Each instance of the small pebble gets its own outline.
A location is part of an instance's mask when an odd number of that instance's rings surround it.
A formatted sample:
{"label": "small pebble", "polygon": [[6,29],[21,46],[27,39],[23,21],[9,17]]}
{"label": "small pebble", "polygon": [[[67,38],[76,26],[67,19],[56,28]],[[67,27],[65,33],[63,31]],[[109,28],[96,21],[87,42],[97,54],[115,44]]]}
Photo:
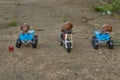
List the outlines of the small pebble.
{"label": "small pebble", "polygon": [[78,75],[78,72],[75,72],[75,75]]}
{"label": "small pebble", "polygon": [[99,54],[103,54],[102,50],[101,52],[100,50]]}

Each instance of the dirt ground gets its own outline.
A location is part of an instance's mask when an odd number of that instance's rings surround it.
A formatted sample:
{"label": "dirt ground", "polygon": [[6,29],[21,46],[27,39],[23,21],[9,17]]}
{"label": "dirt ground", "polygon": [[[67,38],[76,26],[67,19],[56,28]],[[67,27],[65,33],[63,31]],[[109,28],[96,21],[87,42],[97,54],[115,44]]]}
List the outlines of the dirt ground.
{"label": "dirt ground", "polygon": [[[120,19],[116,16],[100,15],[100,13],[94,12],[91,8],[91,6],[96,5],[98,4],[97,0],[0,0],[0,80],[120,80],[120,46],[114,46],[116,47],[112,50],[107,49],[109,48],[103,47],[99,48],[98,50],[94,50],[91,45],[91,38],[93,34],[93,30],[106,23],[112,25],[114,30],[113,30],[112,34],[116,33],[120,34],[119,29],[120,31]],[[33,29],[38,30],[36,33],[37,34],[39,38],[38,46],[35,50],[30,46],[23,46],[23,47],[19,49],[15,47],[15,46],[16,40],[19,34],[19,25],[25,22],[29,23],[31,24]],[[59,38],[61,26],[63,25],[64,21],[65,17],[66,18],[74,24],[74,46],[71,52],[67,53],[65,49],[62,46],[61,48]],[[10,27],[9,28],[8,23],[13,20],[17,20],[20,24],[16,27]],[[15,51],[13,53],[9,53],[7,49],[9,45],[13,45],[15,48]]]}

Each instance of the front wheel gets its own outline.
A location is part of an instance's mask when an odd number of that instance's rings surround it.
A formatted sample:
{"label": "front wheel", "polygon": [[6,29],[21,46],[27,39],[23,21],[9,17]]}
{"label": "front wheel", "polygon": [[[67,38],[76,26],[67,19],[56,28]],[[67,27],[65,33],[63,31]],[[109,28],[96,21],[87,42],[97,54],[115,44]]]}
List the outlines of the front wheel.
{"label": "front wheel", "polygon": [[68,54],[71,50],[71,48],[67,48],[67,49]]}
{"label": "front wheel", "polygon": [[18,39],[16,41],[16,47],[19,48],[21,47],[21,41],[22,40]]}
{"label": "front wheel", "polygon": [[34,38],[37,42],[38,44],[38,35],[34,35]]}
{"label": "front wheel", "polygon": [[35,48],[37,47],[38,39],[38,37],[39,36],[35,35],[32,41],[32,47]]}
{"label": "front wheel", "polygon": [[99,45],[99,43],[96,37],[94,35],[92,38],[92,45],[94,49],[98,49]]}
{"label": "front wheel", "polygon": [[67,43],[67,52],[69,53],[71,50],[71,45],[72,47],[71,43]]}

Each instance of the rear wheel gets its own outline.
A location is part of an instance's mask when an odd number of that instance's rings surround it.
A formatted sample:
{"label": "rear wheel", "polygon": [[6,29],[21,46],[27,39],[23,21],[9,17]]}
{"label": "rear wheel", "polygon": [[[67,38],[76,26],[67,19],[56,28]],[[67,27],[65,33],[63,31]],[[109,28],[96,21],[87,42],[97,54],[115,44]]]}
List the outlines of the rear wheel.
{"label": "rear wheel", "polygon": [[60,46],[63,46],[63,34],[60,34]]}
{"label": "rear wheel", "polygon": [[61,41],[60,40],[60,45],[63,46],[63,42]]}
{"label": "rear wheel", "polygon": [[21,41],[22,40],[18,39],[16,41],[16,47],[19,48],[21,47]]}
{"label": "rear wheel", "polygon": [[108,43],[108,45],[109,49],[113,49],[114,48],[114,44],[113,40],[110,40]]}

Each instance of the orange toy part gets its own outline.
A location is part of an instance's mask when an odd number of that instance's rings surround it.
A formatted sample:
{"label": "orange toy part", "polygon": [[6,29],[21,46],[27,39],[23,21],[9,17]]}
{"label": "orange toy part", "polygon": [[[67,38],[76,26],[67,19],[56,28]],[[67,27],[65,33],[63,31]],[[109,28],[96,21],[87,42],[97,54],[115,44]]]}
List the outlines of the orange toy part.
{"label": "orange toy part", "polygon": [[61,30],[62,32],[66,30],[71,30],[73,28],[73,24],[70,22],[65,22],[63,25],[62,29]]}
{"label": "orange toy part", "polygon": [[102,33],[103,32],[112,32],[112,26],[107,24],[104,24],[104,25],[100,27]]}

